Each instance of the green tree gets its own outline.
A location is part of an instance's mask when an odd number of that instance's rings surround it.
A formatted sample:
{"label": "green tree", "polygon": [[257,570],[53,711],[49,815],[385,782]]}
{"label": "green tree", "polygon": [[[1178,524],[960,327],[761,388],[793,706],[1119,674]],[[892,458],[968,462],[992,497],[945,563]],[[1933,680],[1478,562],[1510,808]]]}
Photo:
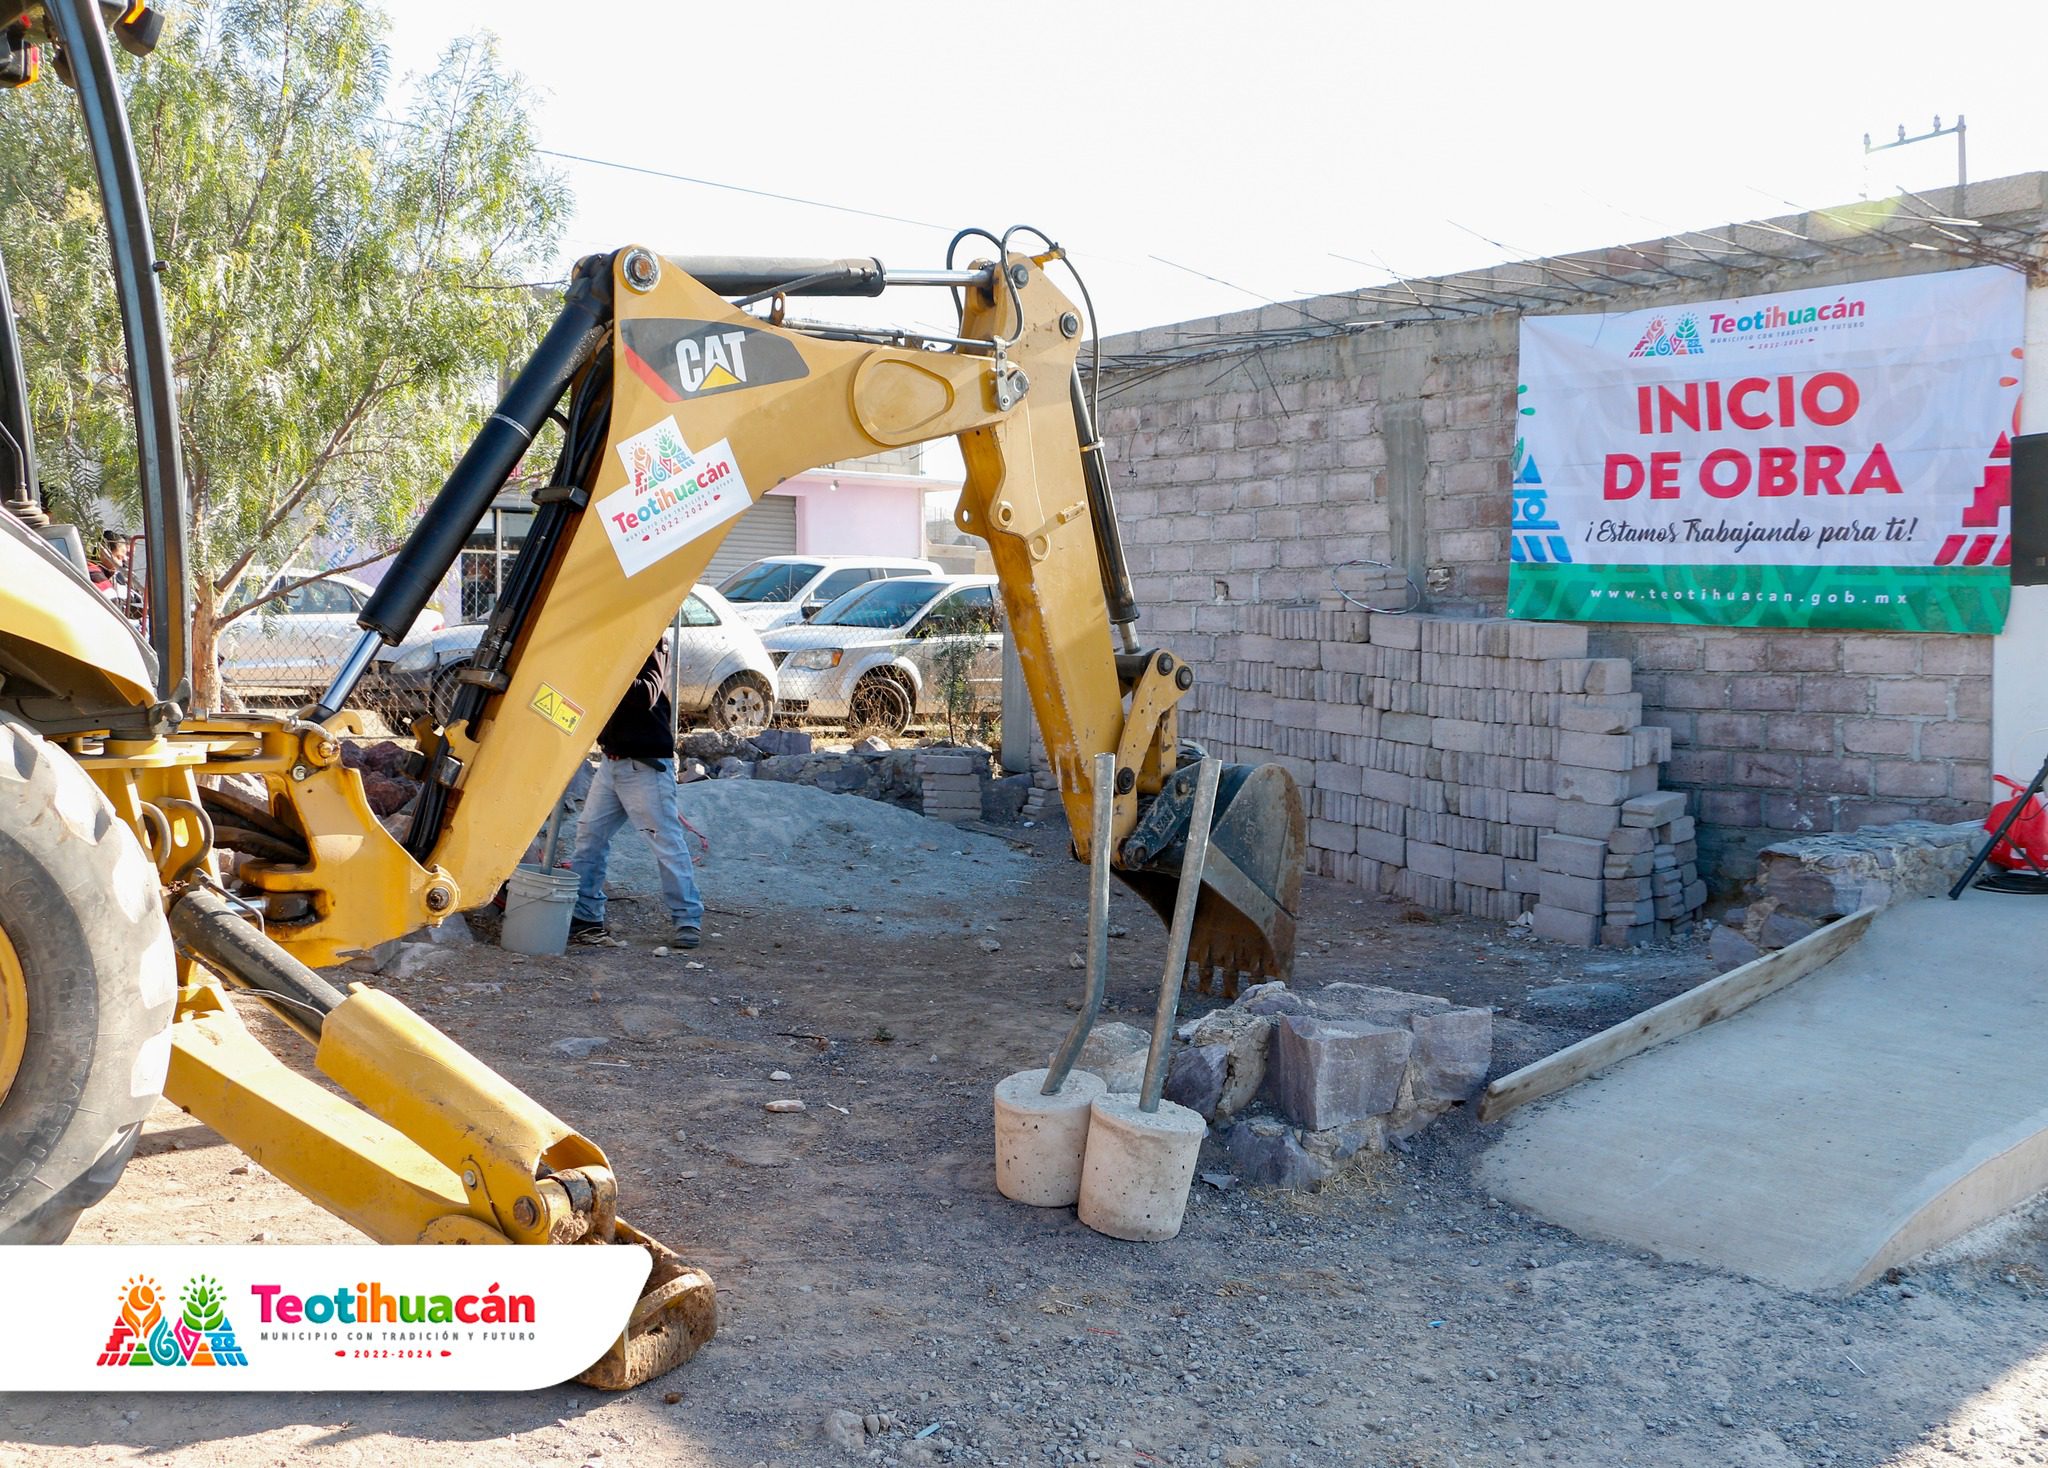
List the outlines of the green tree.
{"label": "green tree", "polygon": [[[546,260],[569,205],[564,183],[539,162],[524,82],[503,67],[490,36],[457,39],[410,92],[406,114],[390,118],[384,15],[364,0],[187,0],[152,58],[123,64],[130,115],[150,201],[177,373],[190,510],[196,703],[218,707],[214,654],[221,629],[237,617],[261,615],[265,601],[229,602],[246,573],[290,565],[316,538],[386,550],[459,455],[504,363],[521,359],[543,309],[524,282]],[[17,162],[0,185],[0,245],[10,265],[46,482],[54,504],[89,522],[96,493],[134,514],[136,494],[125,368],[91,163],[70,93],[48,83],[0,103],[0,144]]]}

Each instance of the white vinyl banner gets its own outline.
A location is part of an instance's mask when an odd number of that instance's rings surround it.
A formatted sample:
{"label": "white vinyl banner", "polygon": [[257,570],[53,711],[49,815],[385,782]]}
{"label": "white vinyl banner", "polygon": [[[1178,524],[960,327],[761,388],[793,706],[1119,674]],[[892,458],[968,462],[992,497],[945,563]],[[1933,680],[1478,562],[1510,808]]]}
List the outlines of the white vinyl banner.
{"label": "white vinyl banner", "polygon": [[629,1247],[561,1247],[70,1245],[0,1247],[0,1293],[17,1328],[0,1332],[0,1384],[9,1390],[116,1391],[272,1390],[518,1390],[549,1386],[572,1378],[597,1362],[622,1331],[652,1265],[646,1251]]}
{"label": "white vinyl banner", "polygon": [[1994,266],[1625,313],[1521,319],[1519,429],[1514,458],[1510,615],[1538,618],[1993,632],[2003,623],[2009,584],[2010,439],[2019,402],[2024,278]]}

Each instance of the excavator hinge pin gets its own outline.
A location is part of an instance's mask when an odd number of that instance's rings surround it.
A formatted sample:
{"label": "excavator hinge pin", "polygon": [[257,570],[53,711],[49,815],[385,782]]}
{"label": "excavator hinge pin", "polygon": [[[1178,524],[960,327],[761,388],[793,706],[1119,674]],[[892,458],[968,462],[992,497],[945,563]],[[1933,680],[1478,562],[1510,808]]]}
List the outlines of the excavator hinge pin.
{"label": "excavator hinge pin", "polygon": [[535,1227],[539,1216],[537,1204],[532,1198],[522,1197],[516,1201],[513,1209],[515,1218],[519,1225],[524,1228]]}
{"label": "excavator hinge pin", "polygon": [[465,1187],[470,1190],[476,1190],[480,1185],[480,1178],[478,1172],[472,1168],[464,1169],[462,1177]]}
{"label": "excavator hinge pin", "polygon": [[1070,339],[1075,337],[1080,333],[1081,323],[1079,318],[1074,312],[1064,312],[1059,319],[1059,325],[1063,335]]}
{"label": "excavator hinge pin", "polygon": [[622,263],[622,274],[627,284],[636,291],[644,292],[653,288],[659,278],[660,269],[658,259],[646,249],[634,248],[627,253]]}
{"label": "excavator hinge pin", "polygon": [[1118,795],[1127,794],[1135,787],[1135,772],[1128,767],[1118,769],[1115,779],[1115,790]]}

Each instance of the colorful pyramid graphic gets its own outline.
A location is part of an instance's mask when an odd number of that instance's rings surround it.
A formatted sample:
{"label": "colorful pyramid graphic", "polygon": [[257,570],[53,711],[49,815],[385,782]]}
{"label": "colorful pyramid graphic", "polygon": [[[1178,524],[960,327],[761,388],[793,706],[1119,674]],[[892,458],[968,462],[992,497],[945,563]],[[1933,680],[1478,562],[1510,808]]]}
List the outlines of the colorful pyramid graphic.
{"label": "colorful pyramid graphic", "polygon": [[1661,314],[1652,318],[1637,345],[1629,354],[1632,359],[1650,356],[1694,356],[1703,354],[1704,348],[1699,336],[1696,317],[1687,312],[1672,325]]}
{"label": "colorful pyramid graphic", "polygon": [[217,1280],[203,1275],[188,1282],[182,1294],[182,1309],[176,1317],[166,1316],[164,1299],[154,1278],[132,1277],[124,1289],[116,1319],[97,1362],[102,1366],[247,1366],[247,1359],[225,1314],[225,1293]]}

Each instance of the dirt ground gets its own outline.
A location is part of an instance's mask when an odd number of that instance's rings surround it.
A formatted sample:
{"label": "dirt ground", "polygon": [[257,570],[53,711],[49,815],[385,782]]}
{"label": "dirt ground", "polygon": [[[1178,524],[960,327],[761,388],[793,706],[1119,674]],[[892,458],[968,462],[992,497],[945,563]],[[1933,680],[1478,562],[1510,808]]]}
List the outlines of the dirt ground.
{"label": "dirt ground", "polygon": [[[623,1212],[715,1275],[722,1305],[720,1336],[680,1372],[622,1396],[569,1387],[523,1395],[0,1395],[0,1463],[758,1465],[806,1468],[864,1461],[820,1435],[834,1408],[895,1419],[864,1453],[880,1463],[1358,1465],[1386,1468],[1864,1465],[2018,1465],[2048,1461],[2048,1218],[2025,1216],[1850,1301],[1809,1298],[1583,1241],[1495,1204],[1469,1181],[1488,1135],[1461,1111],[1319,1196],[1197,1186],[1183,1234],[1165,1245],[1123,1244],[994,1192],[989,1090],[1001,1075],[1042,1061],[1072,1018],[1086,881],[1047,832],[1020,832],[1033,851],[932,826],[929,863],[892,883],[888,852],[841,851],[842,902],[779,908],[735,841],[706,870],[707,942],[694,956],[651,957],[667,926],[644,865],[616,866],[613,922],[633,947],[526,960],[483,944],[389,988],[607,1148],[621,1176]],[[1497,1073],[1695,984],[1712,970],[1702,951],[1585,954],[1310,880],[1297,984],[1365,979],[1498,1008]],[[338,1241],[354,1237],[195,1122],[163,1107],[118,1192],[80,1225],[79,1240]],[[1140,903],[1117,896],[1111,1016],[1147,1023],[1164,934]],[[791,1094],[809,1103],[802,1115],[767,1115],[762,1103]],[[563,1037],[605,1040],[580,1059],[555,1049]]]}

